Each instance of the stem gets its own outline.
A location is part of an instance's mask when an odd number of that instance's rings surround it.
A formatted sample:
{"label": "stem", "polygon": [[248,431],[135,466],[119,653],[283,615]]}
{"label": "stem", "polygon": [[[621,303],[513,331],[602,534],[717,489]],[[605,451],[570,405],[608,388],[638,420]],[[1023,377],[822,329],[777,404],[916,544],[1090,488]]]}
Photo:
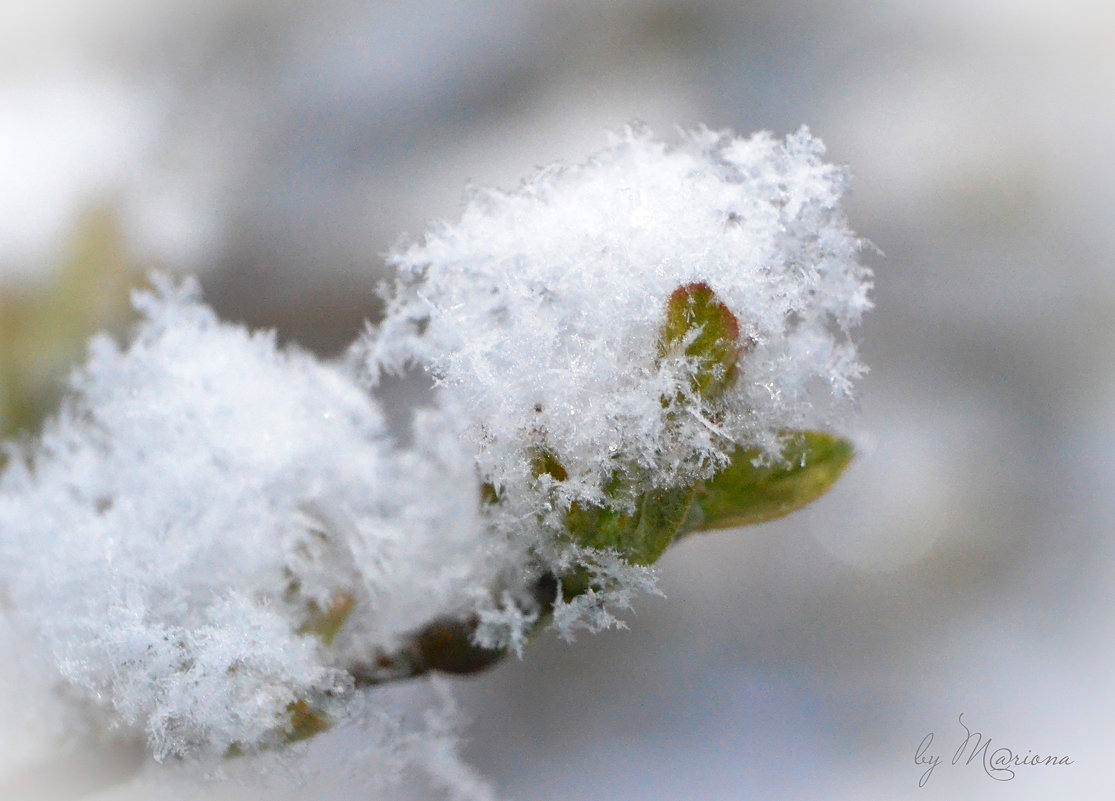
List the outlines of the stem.
{"label": "stem", "polygon": [[[434,671],[458,675],[469,675],[481,672],[502,660],[508,653],[506,648],[494,649],[484,648],[475,644],[473,638],[479,624],[478,616],[472,615],[465,618],[444,617],[436,619],[414,634],[401,649],[393,653],[378,653],[371,663],[348,667],[357,687],[367,687],[418,677]],[[537,632],[552,614],[559,581],[553,573],[546,573],[537,580],[531,590],[531,595],[542,611],[535,626]]]}

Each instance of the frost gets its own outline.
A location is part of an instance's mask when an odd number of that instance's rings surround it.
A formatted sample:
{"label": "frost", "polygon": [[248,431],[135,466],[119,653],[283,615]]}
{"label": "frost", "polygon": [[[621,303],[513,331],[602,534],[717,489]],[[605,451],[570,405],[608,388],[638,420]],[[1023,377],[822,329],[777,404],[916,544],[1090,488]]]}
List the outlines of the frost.
{"label": "frost", "polygon": [[616,612],[632,610],[634,597],[640,593],[664,596],[657,587],[655,572],[649,567],[630,565],[614,554],[599,551],[590,555],[578,555],[578,561],[587,566],[592,586],[585,592],[566,602],[560,595],[555,602],[553,612],[553,623],[560,636],[568,642],[572,642],[576,631],[585,630],[594,633],[614,628],[627,629],[626,623],[616,616]]}
{"label": "frost", "polygon": [[478,611],[478,630],[475,639],[478,645],[492,649],[506,647],[521,658],[523,649],[527,640],[527,635],[538,620],[537,611],[525,611],[510,593],[504,592],[499,607],[489,604]]}
{"label": "frost", "polygon": [[[57,664],[57,681],[108,725],[144,730],[156,756],[272,745],[291,728],[291,705],[305,701],[324,714],[351,692],[351,661],[396,646],[396,640],[432,617],[468,605],[485,581],[475,504],[479,491],[452,433],[423,422],[422,452],[393,449],[376,404],[346,372],[276,348],[273,336],[220,323],[189,286],[180,289],[161,281],[158,294],[139,294],[136,304],[146,316],[126,351],[104,338],[92,342],[88,364],[72,379],[73,396],[30,454],[15,453],[0,483],[0,610]],[[339,596],[351,600],[341,636],[328,649],[314,624]]]}
{"label": "frost", "polygon": [[[390,255],[398,273],[385,322],[366,339],[366,358],[371,377],[417,365],[434,375],[443,404],[461,410],[482,480],[499,494],[486,514],[508,537],[533,538],[540,560],[552,566],[566,557],[547,546],[579,507],[633,512],[644,492],[686,487],[724,467],[736,447],[760,447],[776,458],[785,432],[830,423],[863,370],[847,335],[869,305],[870,273],[856,261],[863,243],[850,230],[838,205],[847,187],[846,171],[822,162],[823,146],[804,128],[781,142],[764,133],[746,139],[703,129],[685,135],[677,147],[668,147],[641,130],[629,130],[586,164],[546,168],[516,191],[473,190],[460,222],[438,224],[422,241],[399,247]],[[738,322],[740,362],[699,383],[717,388],[715,397],[690,391],[700,366],[681,352],[691,340],[663,350],[663,329],[673,293],[695,287],[708,288]],[[586,597],[562,609],[557,621],[602,608]]]}
{"label": "frost", "polygon": [[[58,729],[142,734],[157,757],[256,752],[319,734],[359,705],[358,688],[431,672],[472,673],[521,648],[548,621],[564,636],[615,627],[637,593],[655,591],[653,563],[684,532],[772,519],[812,500],[832,485],[851,456],[851,445],[808,429],[834,421],[863,370],[848,335],[869,305],[870,273],[856,261],[861,247],[839,209],[848,176],[822,160],[823,146],[804,129],[781,142],[764,133],[745,139],[701,129],[671,148],[631,129],[585,165],[548,167],[515,192],[475,190],[459,223],[437,225],[423,241],[396,249],[387,317],[334,366],[277,345],[273,336],[222,323],[198,298],[197,286],[157,280],[155,291],[135,297],[144,318],[124,348],[104,337],[93,341],[64,406],[35,443],[9,449],[0,492],[0,635],[28,647],[10,674],[40,673],[72,710]],[[422,766],[433,783],[466,797],[490,797],[490,789],[456,758],[453,729],[443,716],[429,719],[422,735],[396,734],[401,762]],[[414,367],[428,371],[437,384],[431,405],[413,414],[412,447],[402,447],[388,430],[374,395],[383,374]]]}

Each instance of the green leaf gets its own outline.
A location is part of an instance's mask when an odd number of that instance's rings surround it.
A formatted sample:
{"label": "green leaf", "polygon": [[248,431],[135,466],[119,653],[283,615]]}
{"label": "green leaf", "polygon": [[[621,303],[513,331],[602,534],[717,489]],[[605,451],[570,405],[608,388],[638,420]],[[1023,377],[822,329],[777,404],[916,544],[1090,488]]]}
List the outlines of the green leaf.
{"label": "green leaf", "polygon": [[802,432],[792,435],[783,451],[783,463],[756,467],[755,462],[761,455],[757,449],[739,449],[733,454],[730,466],[697,488],[695,502],[687,528],[697,531],[738,527],[756,524],[782,517],[808,504],[827,492],[839,478],[853,457],[853,446],[845,440],[820,432]]}
{"label": "green leaf", "polygon": [[633,513],[598,507],[589,507],[573,504],[567,516],[566,523],[571,537],[581,545],[599,549],[614,549],[632,564],[647,565],[655,563],[682,528],[689,516],[694,490],[690,486],[665,490],[653,490],[641,496]]}

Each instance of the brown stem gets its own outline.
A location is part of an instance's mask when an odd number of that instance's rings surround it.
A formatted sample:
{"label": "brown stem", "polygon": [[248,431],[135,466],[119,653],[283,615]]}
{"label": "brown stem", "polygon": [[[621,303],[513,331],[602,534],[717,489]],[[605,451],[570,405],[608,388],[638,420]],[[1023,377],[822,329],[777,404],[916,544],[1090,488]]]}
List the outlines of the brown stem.
{"label": "brown stem", "polygon": [[[378,653],[372,662],[349,667],[357,687],[366,687],[418,677],[433,671],[457,675],[469,675],[481,672],[502,660],[507,654],[507,648],[493,649],[477,646],[472,640],[479,624],[478,616],[472,615],[465,618],[442,617],[431,622],[415,633],[401,649],[393,653]],[[548,572],[534,583],[531,593],[534,601],[542,611],[538,625],[551,615],[560,579]]]}

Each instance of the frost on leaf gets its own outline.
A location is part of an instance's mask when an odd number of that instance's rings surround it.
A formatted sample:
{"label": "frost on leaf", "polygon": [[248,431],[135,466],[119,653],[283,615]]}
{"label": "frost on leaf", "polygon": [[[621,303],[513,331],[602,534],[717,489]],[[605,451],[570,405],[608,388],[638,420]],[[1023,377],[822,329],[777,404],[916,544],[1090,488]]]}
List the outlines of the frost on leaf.
{"label": "frost on leaf", "polygon": [[[480,479],[489,490],[486,514],[509,537],[532,542],[537,558],[560,576],[567,554],[552,543],[616,551],[629,564],[649,564],[657,558],[689,515],[693,489],[748,450],[777,461],[787,433],[822,427],[837,419],[853,382],[863,371],[848,333],[869,306],[870,274],[857,260],[862,243],[849,229],[839,205],[847,184],[846,172],[822,161],[823,146],[805,128],[781,141],[762,133],[746,139],[703,129],[685,135],[678,146],[666,146],[640,130],[630,130],[585,164],[548,167],[513,192],[473,190],[459,222],[436,225],[422,241],[400,246],[390,256],[398,272],[385,320],[364,345],[372,377],[416,365],[434,375],[442,402],[460,410],[462,428],[476,450]],[[578,607],[595,608],[587,599],[603,589],[590,583]]]}
{"label": "frost on leaf", "polygon": [[[547,168],[513,192],[474,190],[458,224],[443,224],[390,256],[398,272],[385,319],[337,366],[276,346],[273,336],[222,323],[197,297],[196,285],[163,282],[135,299],[143,318],[126,347],[96,338],[62,408],[35,443],[10,451],[0,482],[0,635],[27,643],[30,658],[96,730],[118,727],[145,735],[157,756],[242,753],[316,736],[341,717],[356,688],[430,672],[473,673],[516,651],[548,620],[564,635],[615,626],[637,592],[654,591],[653,563],[686,532],[769,520],[809,502],[832,486],[851,454],[848,444],[826,434],[862,371],[848,334],[868,307],[869,272],[856,261],[861,245],[838,208],[848,180],[843,170],[822,162],[822,145],[804,129],[783,141],[698,130],[671,148],[634,129],[585,164]],[[414,414],[411,448],[392,440],[373,395],[382,374],[410,367],[428,370],[437,387],[432,405]]]}

